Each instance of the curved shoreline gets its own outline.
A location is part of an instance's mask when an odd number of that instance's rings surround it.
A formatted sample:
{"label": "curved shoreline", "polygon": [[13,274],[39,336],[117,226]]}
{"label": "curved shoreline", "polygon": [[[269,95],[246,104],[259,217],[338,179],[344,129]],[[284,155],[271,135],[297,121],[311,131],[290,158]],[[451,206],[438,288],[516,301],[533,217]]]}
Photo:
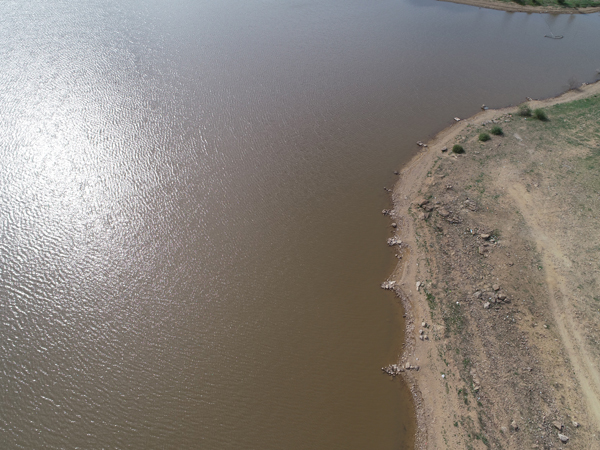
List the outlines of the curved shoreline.
{"label": "curved shoreline", "polygon": [[[421,190],[435,183],[432,171],[434,164],[442,158],[453,158],[447,153],[442,153],[442,147],[451,147],[452,143],[484,121],[491,121],[517,112],[517,107],[483,111],[467,119],[463,119],[439,132],[433,139],[402,168],[399,179],[394,187],[392,197],[394,207],[390,214],[399,227],[394,234],[403,241],[398,250],[399,262],[388,280],[393,282],[393,290],[403,303],[406,315],[405,324],[405,346],[399,362],[400,367],[412,367],[418,370],[403,370],[402,376],[413,395],[417,425],[417,434],[415,438],[415,449],[440,448],[454,448],[452,438],[447,437],[457,426],[453,419],[465,413],[460,396],[448,396],[448,384],[445,378],[440,378],[440,367],[446,368],[436,360],[447,339],[434,339],[433,335],[442,334],[443,325],[429,323],[430,313],[429,299],[424,296],[421,281],[424,276],[419,267],[419,263],[427,259],[416,229],[421,225],[416,216],[419,210],[415,205],[415,200],[421,196]],[[532,108],[546,107],[581,99],[600,93],[600,81],[546,100],[528,102]],[[431,340],[418,339],[422,330],[431,335]],[[433,255],[440,249],[433,249]]]}
{"label": "curved shoreline", "polygon": [[542,6],[522,5],[510,2],[504,2],[496,0],[439,0],[447,2],[467,5],[490,9],[511,12],[519,12],[545,14],[590,14],[600,12],[600,6],[596,7],[574,8],[566,8]]}

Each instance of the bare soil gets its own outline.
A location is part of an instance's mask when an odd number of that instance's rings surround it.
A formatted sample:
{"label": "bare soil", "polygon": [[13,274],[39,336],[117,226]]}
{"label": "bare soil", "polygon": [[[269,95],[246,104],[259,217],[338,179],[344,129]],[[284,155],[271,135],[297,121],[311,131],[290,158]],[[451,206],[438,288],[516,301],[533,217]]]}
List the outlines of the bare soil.
{"label": "bare soil", "polygon": [[[517,115],[517,108],[484,111],[443,131],[404,168],[392,194],[394,200],[392,237],[402,241],[401,245],[392,244],[400,261],[390,280],[398,296],[403,300],[407,316],[406,345],[399,367],[414,396],[418,422],[417,449],[511,449],[600,448],[600,86],[599,82],[545,101],[529,101],[530,108],[543,108],[549,121]],[[504,134],[483,142],[478,139],[480,133],[489,133],[493,126],[500,126]],[[450,151],[455,143],[462,145],[467,153],[458,156]],[[559,434],[568,438],[567,444],[560,439]]]}

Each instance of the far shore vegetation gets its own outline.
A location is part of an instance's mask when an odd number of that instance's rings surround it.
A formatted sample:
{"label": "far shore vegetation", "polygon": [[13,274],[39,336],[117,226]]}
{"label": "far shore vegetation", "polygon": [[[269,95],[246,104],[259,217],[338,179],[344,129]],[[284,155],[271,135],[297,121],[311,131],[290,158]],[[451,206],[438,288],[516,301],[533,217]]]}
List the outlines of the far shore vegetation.
{"label": "far shore vegetation", "polygon": [[600,0],[497,0],[506,3],[514,3],[523,6],[538,6],[549,7],[564,8],[566,9],[571,8],[575,9],[579,8],[596,7],[600,6]]}

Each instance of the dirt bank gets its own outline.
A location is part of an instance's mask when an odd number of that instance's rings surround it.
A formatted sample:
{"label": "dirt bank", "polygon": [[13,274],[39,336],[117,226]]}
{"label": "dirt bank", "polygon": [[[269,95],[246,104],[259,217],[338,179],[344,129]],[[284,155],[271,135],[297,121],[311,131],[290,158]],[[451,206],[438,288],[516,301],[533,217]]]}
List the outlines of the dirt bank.
{"label": "dirt bank", "polygon": [[[393,192],[392,237],[403,242],[390,241],[400,261],[391,279],[392,287],[405,303],[407,315],[406,348],[398,367],[410,386],[417,406],[418,428],[417,447],[421,449],[498,448],[508,449],[541,448],[600,448],[600,207],[600,83],[549,100],[527,102],[531,108],[543,108],[549,121],[516,115],[517,108],[484,111],[441,132],[402,171]],[[463,145],[466,154],[454,154],[451,150],[454,144]],[[503,135],[491,135],[492,126],[502,127]],[[479,133],[490,133],[490,140],[483,142],[478,139]]]}
{"label": "dirt bank", "polygon": [[592,7],[573,8],[556,6],[530,5],[522,5],[517,3],[499,0],[440,0],[456,3],[510,12],[542,13],[559,14],[587,14],[600,12],[600,7],[596,6]]}

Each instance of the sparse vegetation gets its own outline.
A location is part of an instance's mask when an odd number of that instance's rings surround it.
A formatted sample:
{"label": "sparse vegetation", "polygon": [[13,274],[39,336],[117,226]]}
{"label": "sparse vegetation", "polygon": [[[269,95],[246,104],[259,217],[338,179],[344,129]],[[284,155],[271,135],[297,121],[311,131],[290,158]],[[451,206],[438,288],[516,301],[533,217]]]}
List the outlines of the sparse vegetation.
{"label": "sparse vegetation", "polygon": [[527,105],[521,105],[520,107],[519,105],[518,115],[524,117],[530,117],[532,114],[531,108]]}
{"label": "sparse vegetation", "polygon": [[459,144],[454,144],[452,148],[452,152],[458,154],[464,154],[465,152],[464,148]]}
{"label": "sparse vegetation", "polygon": [[545,111],[543,109],[539,109],[539,108],[533,111],[535,118],[541,121],[545,121],[544,122],[549,120],[547,115]]}
{"label": "sparse vegetation", "polygon": [[496,125],[492,127],[490,131],[492,135],[499,136],[503,136],[503,129],[499,126]]}
{"label": "sparse vegetation", "polygon": [[489,134],[484,132],[482,133],[480,133],[478,139],[480,140],[478,141],[485,142],[491,140],[491,138]]}

